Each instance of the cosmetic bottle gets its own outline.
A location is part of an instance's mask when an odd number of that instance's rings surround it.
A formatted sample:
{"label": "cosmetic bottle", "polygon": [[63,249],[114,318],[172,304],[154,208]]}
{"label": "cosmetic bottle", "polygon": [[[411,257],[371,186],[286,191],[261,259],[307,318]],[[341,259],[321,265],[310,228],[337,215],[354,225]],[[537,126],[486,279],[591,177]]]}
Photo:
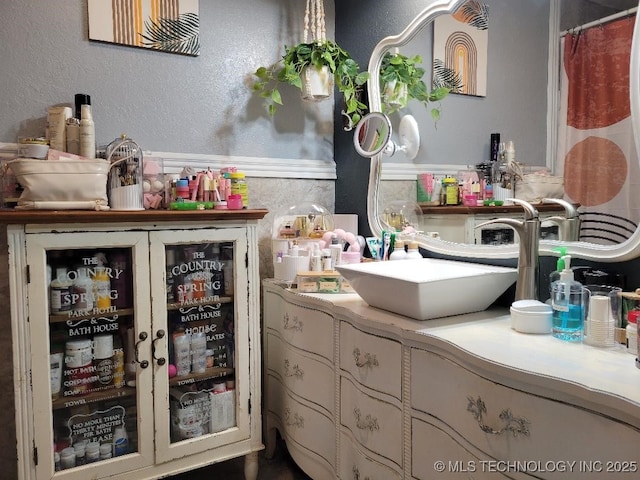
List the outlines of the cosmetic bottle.
{"label": "cosmetic bottle", "polygon": [[92,159],[96,157],[95,128],[90,105],[82,105],[81,109],[80,132],[80,155]]}
{"label": "cosmetic bottle", "polygon": [[418,243],[413,241],[408,243],[407,251],[406,255],[406,259],[421,259],[423,258],[421,252],[420,254]]}
{"label": "cosmetic bottle", "polygon": [[331,238],[331,243],[329,247],[331,252],[332,267],[335,269],[335,266],[342,264],[341,258],[343,247],[338,238],[337,234],[333,234]]}
{"label": "cosmetic bottle", "polygon": [[389,256],[389,260],[403,260],[406,258],[407,254],[405,251],[404,246],[404,242],[401,240],[396,240],[394,245],[394,249],[393,250]]}
{"label": "cosmetic bottle", "polygon": [[560,258],[564,261],[564,267],[560,274],[560,278],[551,285],[551,298],[553,313],[553,336],[564,341],[575,342],[581,342],[583,338],[583,289],[582,284],[574,280],[574,274],[570,267],[571,256],[566,255]]}

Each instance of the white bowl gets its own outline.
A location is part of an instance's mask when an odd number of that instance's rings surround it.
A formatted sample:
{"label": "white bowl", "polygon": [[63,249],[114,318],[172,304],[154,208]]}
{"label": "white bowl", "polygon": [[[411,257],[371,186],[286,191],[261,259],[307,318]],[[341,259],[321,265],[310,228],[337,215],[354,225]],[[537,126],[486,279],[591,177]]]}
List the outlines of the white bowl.
{"label": "white bowl", "polygon": [[511,317],[511,325],[513,329],[521,333],[548,334],[552,332],[552,309],[551,305],[535,300],[521,300],[513,303],[510,309]]}
{"label": "white bowl", "polygon": [[371,306],[420,320],[424,320],[485,310],[489,306],[517,280],[517,270],[513,268],[438,259],[424,258],[405,260],[370,262],[337,266],[336,268],[362,298]]}

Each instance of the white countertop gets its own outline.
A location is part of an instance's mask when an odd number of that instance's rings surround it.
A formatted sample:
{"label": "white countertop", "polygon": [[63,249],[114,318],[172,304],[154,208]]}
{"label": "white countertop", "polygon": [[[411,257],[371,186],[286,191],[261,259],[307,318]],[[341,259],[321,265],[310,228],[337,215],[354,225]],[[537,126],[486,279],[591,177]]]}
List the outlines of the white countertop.
{"label": "white countertop", "polygon": [[[352,319],[359,319],[364,327],[368,325],[388,332],[391,339],[395,335],[417,342],[438,343],[448,351],[465,353],[460,358],[479,367],[499,376],[501,369],[521,370],[526,379],[522,385],[536,385],[540,388],[549,390],[551,396],[560,401],[578,398],[585,408],[601,409],[603,398],[615,416],[623,415],[630,417],[631,423],[640,428],[640,370],[635,365],[635,355],[629,354],[622,345],[607,349],[565,342],[548,335],[518,333],[511,328],[509,311],[503,308],[493,309],[475,313],[423,321],[418,321],[368,306],[357,294],[305,294],[297,295],[319,305],[329,306],[336,316],[344,315]],[[446,344],[456,348],[446,348]]]}

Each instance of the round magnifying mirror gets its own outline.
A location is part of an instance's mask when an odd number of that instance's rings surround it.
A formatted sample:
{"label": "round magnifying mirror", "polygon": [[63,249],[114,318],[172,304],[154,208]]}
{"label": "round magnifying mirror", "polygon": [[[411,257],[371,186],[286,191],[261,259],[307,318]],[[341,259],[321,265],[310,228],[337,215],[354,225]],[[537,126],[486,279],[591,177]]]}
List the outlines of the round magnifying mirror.
{"label": "round magnifying mirror", "polygon": [[354,145],[357,152],[362,156],[368,158],[374,157],[385,150],[390,142],[392,131],[392,127],[390,119],[382,113],[378,112],[371,112],[363,117],[356,127],[354,133]]}
{"label": "round magnifying mirror", "polygon": [[420,145],[420,137],[417,123],[414,117],[410,115],[403,116],[400,122],[399,129],[400,146],[391,140],[392,132],[392,125],[388,116],[379,112],[373,112],[364,116],[356,127],[354,134],[354,145],[357,152],[364,157],[371,158],[381,153],[392,157],[398,150],[404,152],[408,160],[413,160],[417,155]]}

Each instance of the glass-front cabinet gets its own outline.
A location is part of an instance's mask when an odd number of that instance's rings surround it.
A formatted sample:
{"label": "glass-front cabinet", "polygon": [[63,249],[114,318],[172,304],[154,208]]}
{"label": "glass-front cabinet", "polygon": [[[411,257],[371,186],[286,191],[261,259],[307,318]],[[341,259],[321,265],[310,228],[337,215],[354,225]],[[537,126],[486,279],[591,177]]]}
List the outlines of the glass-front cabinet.
{"label": "glass-front cabinet", "polygon": [[261,448],[259,419],[251,408],[259,410],[260,396],[257,339],[250,339],[259,332],[259,311],[255,285],[250,286],[250,275],[257,275],[257,257],[249,260],[248,229],[241,226],[228,228],[144,229],[134,232],[112,227],[109,231],[44,231],[25,234],[28,302],[28,340],[30,347],[34,458],[31,472],[34,479],[149,478],[185,470],[190,457],[194,467],[210,463],[219,448],[222,458],[251,454]]}

